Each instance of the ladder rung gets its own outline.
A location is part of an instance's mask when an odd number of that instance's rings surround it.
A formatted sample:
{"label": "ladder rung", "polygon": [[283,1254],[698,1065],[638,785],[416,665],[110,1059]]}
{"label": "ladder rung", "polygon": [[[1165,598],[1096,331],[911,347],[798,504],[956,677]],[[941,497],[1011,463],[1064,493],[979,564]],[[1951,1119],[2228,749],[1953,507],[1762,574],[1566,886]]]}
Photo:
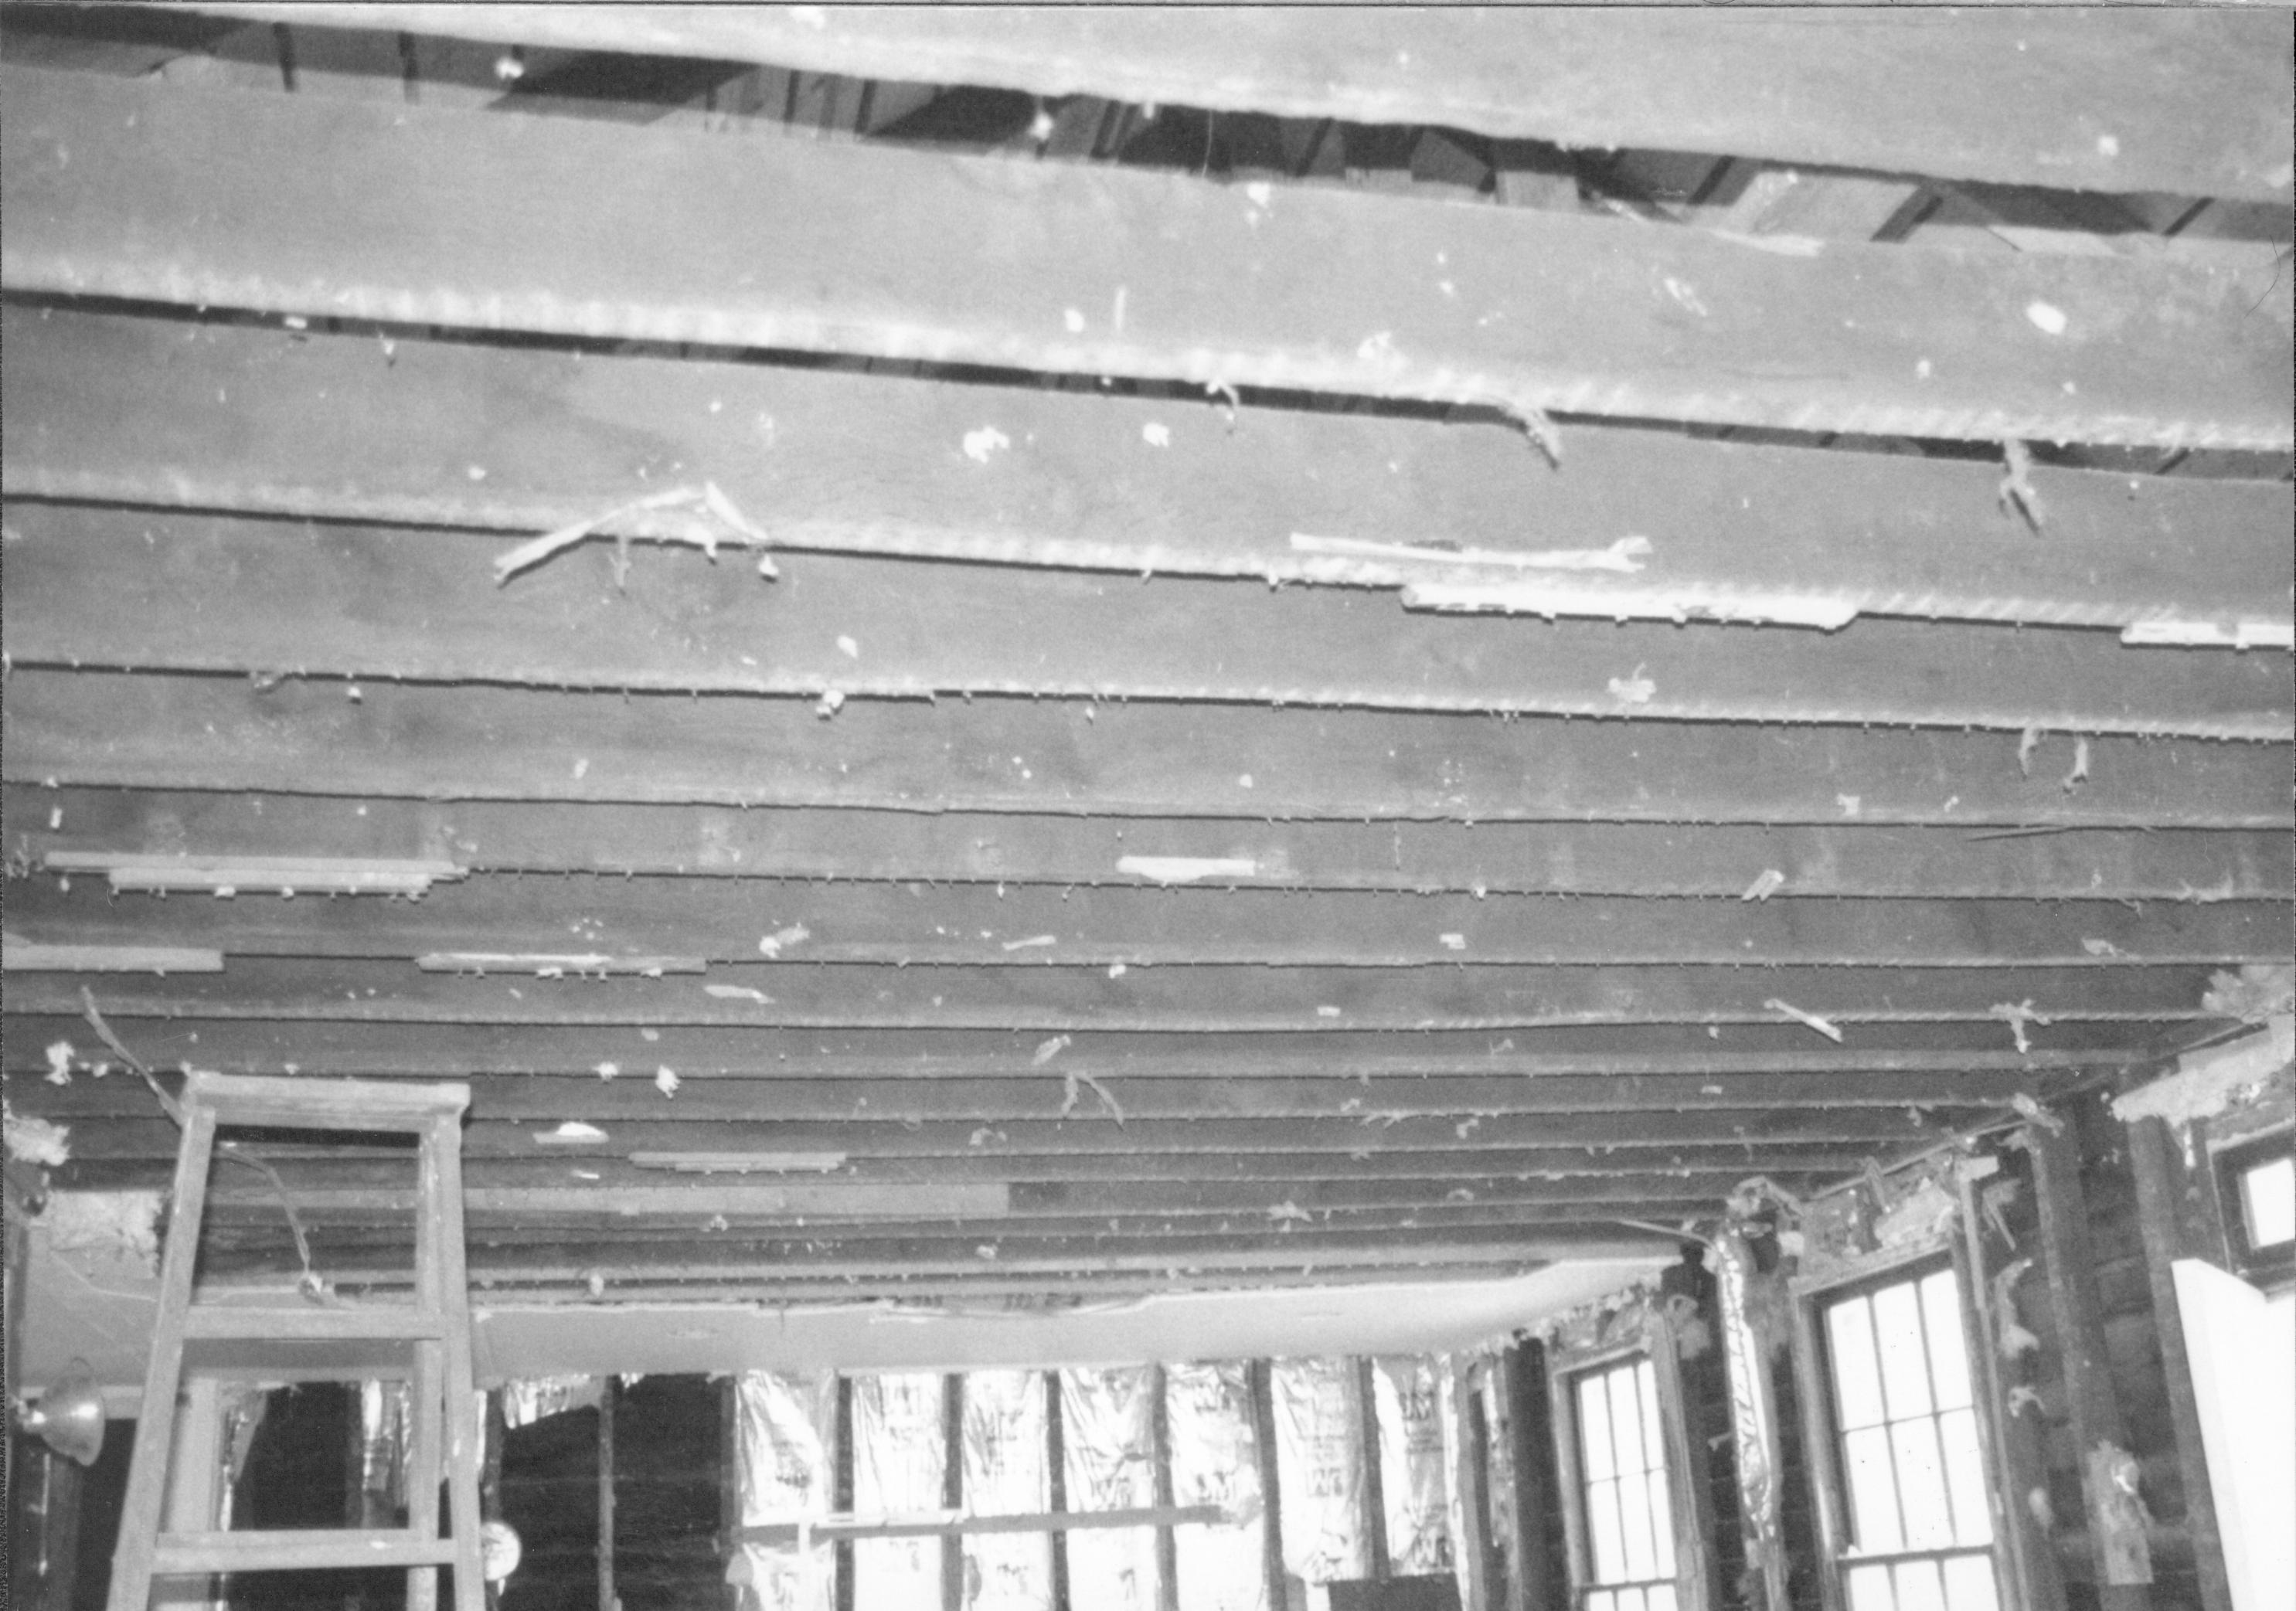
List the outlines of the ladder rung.
{"label": "ladder rung", "polygon": [[414,1340],[444,1338],[448,1329],[445,1317],[437,1312],[411,1308],[375,1306],[282,1308],[208,1304],[190,1307],[184,1317],[186,1340],[220,1339],[291,1341]]}
{"label": "ladder rung", "polygon": [[155,1540],[152,1569],[155,1575],[331,1567],[454,1566],[457,1549],[453,1539],[431,1539],[404,1530],[312,1529],[308,1530],[257,1530],[162,1533]]}

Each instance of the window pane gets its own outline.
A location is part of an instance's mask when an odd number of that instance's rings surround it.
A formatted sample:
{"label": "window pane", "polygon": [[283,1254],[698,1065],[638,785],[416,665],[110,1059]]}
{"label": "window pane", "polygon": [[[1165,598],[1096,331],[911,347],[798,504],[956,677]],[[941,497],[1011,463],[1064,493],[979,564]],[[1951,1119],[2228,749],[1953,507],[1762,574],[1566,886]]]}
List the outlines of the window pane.
{"label": "window pane", "polygon": [[1639,1402],[1639,1415],[1643,1435],[1642,1441],[1643,1468],[1647,1470],[1662,1470],[1665,1465],[1660,1423],[1658,1411],[1654,1365],[1644,1360],[1637,1366],[1636,1373]]}
{"label": "window pane", "polygon": [[1948,1412],[1939,1420],[1946,1471],[1954,1514],[1954,1541],[1962,1544],[1984,1544],[1991,1542],[1990,1516],[1973,1410],[1964,1409]]}
{"label": "window pane", "polygon": [[1584,1476],[1590,1482],[1614,1476],[1618,1471],[1614,1461],[1605,1381],[1600,1373],[1579,1378],[1578,1386],[1582,1452],[1586,1468]]}
{"label": "window pane", "polygon": [[1895,1551],[1903,1546],[1887,1429],[1871,1427],[1850,1434],[1846,1439],[1846,1474],[1849,1488],[1855,1541],[1859,1549],[1869,1553]]}
{"label": "window pane", "polygon": [[1606,1373],[1615,1449],[1616,1469],[1622,1474],[1644,1468],[1641,1456],[1643,1442],[1639,1399],[1636,1387],[1636,1370],[1629,1368]]}
{"label": "window pane", "polygon": [[1590,1546],[1594,1559],[1594,1578],[1598,1582],[1617,1582],[1626,1577],[1620,1533],[1617,1483],[1613,1480],[1590,1484],[1587,1494],[1587,1513]]}
{"label": "window pane", "polygon": [[1886,1565],[1852,1567],[1845,1574],[1845,1589],[1851,1611],[1896,1611],[1895,1598],[1890,1587],[1890,1570]]}
{"label": "window pane", "polygon": [[1908,1548],[1940,1549],[1953,1542],[1953,1523],[1948,1501],[1935,1420],[1926,1417],[1890,1427],[1890,1436]]}
{"label": "window pane", "polygon": [[1677,1601],[1675,1587],[1670,1583],[1660,1583],[1650,1587],[1646,1591],[1646,1601],[1648,1611],[1677,1611]]}
{"label": "window pane", "polygon": [[1929,1413],[1931,1405],[1920,1311],[1914,1284],[1909,1282],[1886,1288],[1873,1295],[1874,1325],[1877,1337],[1889,1416],[1893,1419]]}
{"label": "window pane", "polygon": [[1882,1419],[1881,1392],[1872,1333],[1869,1304],[1858,1296],[1833,1305],[1827,1312],[1828,1335],[1841,1426],[1845,1431],[1878,1423]]}
{"label": "window pane", "polygon": [[2245,1170],[2241,1176],[2241,1198],[2251,1247],[2259,1250],[2296,1239],[2296,1159],[2283,1157]]}
{"label": "window pane", "polygon": [[1599,1590],[1589,1593],[1585,1599],[1585,1611],[1616,1611],[1616,1594],[1610,1590]]}
{"label": "window pane", "polygon": [[1647,1476],[1638,1475],[1624,1479],[1620,1485],[1621,1529],[1625,1553],[1625,1575],[1629,1581],[1643,1582],[1654,1576],[1654,1542],[1649,1503],[1649,1486]]}
{"label": "window pane", "polygon": [[1898,1611],[1946,1611],[1938,1563],[1932,1559],[1898,1563],[1895,1570]]}
{"label": "window pane", "polygon": [[1980,1555],[1955,1558],[1945,1562],[1944,1572],[1948,1611],[2000,1611],[1991,1558]]}
{"label": "window pane", "polygon": [[1961,1313],[1955,1275],[1950,1269],[1931,1274],[1921,1282],[1921,1296],[1938,1409],[1960,1408],[1972,1402],[1966,1346],[1961,1325]]}
{"label": "window pane", "polygon": [[1654,1533],[1655,1577],[1670,1579],[1677,1574],[1669,1487],[1666,1473],[1662,1467],[1650,1474],[1652,1513]]}

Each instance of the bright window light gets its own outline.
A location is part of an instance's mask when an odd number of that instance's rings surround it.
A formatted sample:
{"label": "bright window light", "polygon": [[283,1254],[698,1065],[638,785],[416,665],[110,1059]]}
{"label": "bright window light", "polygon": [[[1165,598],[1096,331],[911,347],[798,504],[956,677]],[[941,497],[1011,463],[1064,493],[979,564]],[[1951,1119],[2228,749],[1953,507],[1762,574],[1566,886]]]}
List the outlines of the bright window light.
{"label": "bright window light", "polygon": [[2282,1157],[2244,1170],[2239,1177],[2241,1203],[2251,1247],[2258,1251],[2296,1240],[2296,1158]]}
{"label": "bright window light", "polygon": [[1575,1379],[1590,1582],[1582,1589],[1583,1611],[1677,1611],[1673,1521],[1653,1366],[1646,1358],[1587,1373]]}
{"label": "bright window light", "polygon": [[1999,1611],[1990,1550],[1992,1533],[1958,1294],[1953,1272],[1946,1269],[1836,1300],[1824,1307],[1824,1321],[1835,1399],[1835,1419],[1852,1535],[1842,1581],[1849,1611]]}

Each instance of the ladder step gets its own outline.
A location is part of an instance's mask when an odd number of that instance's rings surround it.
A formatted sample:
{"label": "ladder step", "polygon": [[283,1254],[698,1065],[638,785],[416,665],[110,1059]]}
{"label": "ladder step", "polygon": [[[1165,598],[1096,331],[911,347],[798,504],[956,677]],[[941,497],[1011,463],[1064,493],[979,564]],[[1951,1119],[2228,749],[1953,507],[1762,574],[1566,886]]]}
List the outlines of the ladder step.
{"label": "ladder step", "polygon": [[184,1313],[185,1339],[303,1341],[417,1340],[446,1338],[448,1329],[444,1314],[415,1308],[373,1306],[286,1308],[194,1304]]}
{"label": "ladder step", "polygon": [[307,1530],[255,1530],[162,1533],[155,1540],[152,1571],[158,1575],[333,1567],[453,1566],[456,1558],[455,1540],[429,1538],[404,1530],[310,1529]]}

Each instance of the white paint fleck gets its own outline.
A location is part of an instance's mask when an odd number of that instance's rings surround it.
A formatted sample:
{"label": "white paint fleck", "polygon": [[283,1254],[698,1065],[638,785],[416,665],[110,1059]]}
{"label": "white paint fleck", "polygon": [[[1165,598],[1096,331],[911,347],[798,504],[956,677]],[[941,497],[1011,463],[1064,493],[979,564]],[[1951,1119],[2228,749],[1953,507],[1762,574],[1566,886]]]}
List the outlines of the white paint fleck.
{"label": "white paint fleck", "polygon": [[588,757],[578,757],[573,765],[572,776],[578,781],[585,777],[589,766]]}
{"label": "white paint fleck", "polygon": [[987,464],[996,452],[1011,447],[1011,438],[995,427],[985,425],[964,435],[962,445],[964,455],[979,463]]}
{"label": "white paint fleck", "polygon": [[1465,950],[1466,942],[1464,934],[1447,932],[1439,936],[1439,941],[1447,949],[1456,952]]}
{"label": "white paint fleck", "polygon": [[1859,795],[1846,793],[1837,793],[1837,802],[1845,817],[1854,818],[1859,815],[1862,808],[1862,798]]}
{"label": "white paint fleck", "polygon": [[1644,666],[1638,665],[1630,677],[1624,678],[1613,677],[1607,681],[1607,690],[1613,698],[1624,703],[1637,705],[1647,704],[1654,697],[1656,683],[1644,675]]}
{"label": "white paint fleck", "polygon": [[1066,329],[1071,334],[1082,333],[1086,326],[1085,317],[1079,309],[1070,307],[1063,313],[1063,323]]}
{"label": "white paint fleck", "polygon": [[2120,143],[2115,135],[2108,133],[2100,135],[2096,143],[2096,148],[2100,155],[2109,158],[2118,157],[2120,150]]}
{"label": "white paint fleck", "polygon": [[1447,298],[1456,298],[1456,286],[1452,281],[1446,279],[1438,282],[1438,289]]}
{"label": "white paint fleck", "polygon": [[1253,775],[1249,773],[1240,774],[1238,781],[1238,787],[1247,789],[1252,789],[1255,785]]}
{"label": "white paint fleck", "polygon": [[828,21],[824,7],[819,4],[793,4],[787,7],[788,15],[791,20],[817,30],[825,29]]}
{"label": "white paint fleck", "polygon": [[533,1138],[537,1143],[550,1145],[592,1144],[608,1140],[606,1132],[583,1122],[569,1120],[561,1123],[554,1130],[533,1133]]}
{"label": "white paint fleck", "polygon": [[1188,883],[1209,878],[1253,878],[1259,874],[1256,860],[1247,857],[1205,857],[1124,855],[1117,861],[1118,872],[1164,884]]}
{"label": "white paint fleck", "polygon": [[1932,378],[1934,372],[1932,362],[1925,357],[1916,362],[1915,372],[1917,379],[1926,380]]}
{"label": "white paint fleck", "polygon": [[764,936],[759,940],[758,947],[759,953],[768,958],[777,959],[784,948],[795,945],[811,938],[809,931],[803,923],[787,926]]}
{"label": "white paint fleck", "polygon": [[673,1098],[681,1083],[678,1075],[668,1066],[658,1067],[654,1079],[654,1084],[666,1098]]}
{"label": "white paint fleck", "polygon": [[1339,1007],[1331,1005],[1317,1005],[1316,1013],[1319,1018],[1336,1018],[1341,1016],[1341,1010]]}
{"label": "white paint fleck", "polygon": [[618,1064],[612,1061],[603,1061],[596,1065],[595,1071],[602,1081],[611,1081],[619,1075],[620,1071]]}
{"label": "white paint fleck", "polygon": [[849,658],[857,658],[860,653],[857,641],[849,635],[840,634],[835,640],[838,650]]}
{"label": "white paint fleck", "polygon": [[1152,421],[1142,426],[1142,438],[1150,446],[1160,448],[1168,447],[1170,442],[1170,433],[1168,426],[1160,422]]}
{"label": "white paint fleck", "polygon": [[2054,336],[2062,335],[2068,327],[2067,315],[2059,308],[2051,304],[2037,299],[2028,305],[2025,314],[2030,323],[2046,333]]}
{"label": "white paint fleck", "polygon": [[482,481],[487,478],[488,472],[482,466],[472,464],[466,468],[466,477],[473,482]]}
{"label": "white paint fleck", "polygon": [[1399,361],[1400,356],[1394,349],[1391,331],[1382,331],[1365,338],[1359,345],[1357,350],[1358,358],[1367,361],[1393,363]]}
{"label": "white paint fleck", "polygon": [[1247,196],[1255,207],[1267,208],[1272,202],[1273,188],[1269,183],[1263,181],[1256,181],[1246,184],[1244,188]]}
{"label": "white paint fleck", "polygon": [[1667,292],[1679,306],[1702,317],[1709,316],[1709,310],[1693,285],[1674,276],[1669,275],[1664,278],[1662,282]]}
{"label": "white paint fleck", "polygon": [[1111,964],[1107,970],[1107,977],[1117,978],[1124,977],[1128,970],[1126,964],[1120,961]]}

